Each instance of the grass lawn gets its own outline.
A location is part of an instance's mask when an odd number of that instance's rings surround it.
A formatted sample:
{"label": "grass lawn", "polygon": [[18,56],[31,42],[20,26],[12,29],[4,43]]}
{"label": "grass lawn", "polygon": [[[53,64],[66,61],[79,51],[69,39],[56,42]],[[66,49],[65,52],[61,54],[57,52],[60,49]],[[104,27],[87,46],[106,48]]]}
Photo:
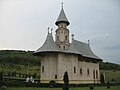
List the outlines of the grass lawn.
{"label": "grass lawn", "polygon": [[[15,87],[17,88],[13,87],[15,88],[8,88],[3,90],[62,90],[62,88],[31,88],[33,87],[25,88],[20,87],[22,88]],[[108,89],[105,87],[95,87],[94,90],[120,90],[120,86],[112,86],[110,87],[112,88]],[[82,87],[80,88],[71,88],[68,90],[91,90],[87,87]]]}

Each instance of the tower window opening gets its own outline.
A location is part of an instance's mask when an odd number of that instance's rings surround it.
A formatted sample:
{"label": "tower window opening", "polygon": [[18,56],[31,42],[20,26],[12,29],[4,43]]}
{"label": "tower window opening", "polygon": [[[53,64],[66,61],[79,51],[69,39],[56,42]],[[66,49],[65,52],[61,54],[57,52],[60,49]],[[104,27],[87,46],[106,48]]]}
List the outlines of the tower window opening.
{"label": "tower window opening", "polygon": [[61,48],[61,46],[58,47]]}
{"label": "tower window opening", "polygon": [[59,41],[59,35],[57,35],[57,41]]}
{"label": "tower window opening", "polygon": [[65,46],[63,46],[63,50],[65,50]]}
{"label": "tower window opening", "polygon": [[66,41],[68,37],[66,36],[68,35],[65,35],[65,39]]}

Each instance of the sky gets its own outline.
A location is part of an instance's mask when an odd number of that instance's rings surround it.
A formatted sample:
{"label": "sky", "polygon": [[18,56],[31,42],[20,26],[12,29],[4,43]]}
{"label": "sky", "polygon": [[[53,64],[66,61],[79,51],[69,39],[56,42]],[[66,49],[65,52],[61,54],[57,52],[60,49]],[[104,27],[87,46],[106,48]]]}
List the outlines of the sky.
{"label": "sky", "polygon": [[[70,24],[68,27],[69,31],[70,31],[70,35],[72,34],[76,35],[74,37],[75,39],[83,42],[88,43],[88,40],[90,40],[90,46],[93,52],[98,56],[103,59],[104,62],[109,62],[116,63],[120,64],[120,12],[120,0],[0,0],[0,50],[30,50],[34,51],[38,49],[44,42],[45,41],[48,30],[47,29],[48,27],[53,28],[53,37],[55,37],[55,31],[58,27],[54,24],[57,19],[61,9],[61,5],[62,1],[64,3],[63,7],[68,20],[69,20]],[[70,37],[71,40],[71,36]]]}

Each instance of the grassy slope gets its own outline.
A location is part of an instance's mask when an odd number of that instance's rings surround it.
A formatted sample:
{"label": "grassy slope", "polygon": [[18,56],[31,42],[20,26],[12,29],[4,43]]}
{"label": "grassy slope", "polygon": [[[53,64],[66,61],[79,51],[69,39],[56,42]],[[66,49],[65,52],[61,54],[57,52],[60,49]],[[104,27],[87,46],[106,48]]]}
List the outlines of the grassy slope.
{"label": "grassy slope", "polygon": [[[62,88],[7,88],[7,90],[62,90]],[[80,88],[71,88],[68,90],[91,90],[87,87],[82,87]],[[109,90],[120,90],[120,86],[112,86]],[[95,89],[93,90],[108,90],[106,87],[95,87]]]}
{"label": "grassy slope", "polygon": [[100,73],[105,73],[105,77],[106,75],[105,80],[108,81],[115,82],[117,82],[115,81],[120,82],[120,70],[100,70]]}
{"label": "grassy slope", "polygon": [[20,76],[18,74],[20,73],[24,75],[30,75],[28,74],[33,75],[35,72],[37,75],[37,77],[39,77],[40,67],[38,66],[28,65],[30,66],[26,65],[12,64],[13,65],[9,64],[3,64],[5,65],[1,64],[0,65],[0,72],[3,71],[4,73],[4,75],[9,73],[10,72],[16,72],[17,73],[16,76]]}

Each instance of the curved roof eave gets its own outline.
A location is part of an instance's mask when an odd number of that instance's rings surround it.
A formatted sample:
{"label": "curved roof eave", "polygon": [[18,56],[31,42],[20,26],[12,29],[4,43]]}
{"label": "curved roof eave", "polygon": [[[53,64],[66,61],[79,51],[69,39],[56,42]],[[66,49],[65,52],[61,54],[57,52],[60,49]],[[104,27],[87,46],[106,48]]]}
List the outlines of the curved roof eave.
{"label": "curved roof eave", "polygon": [[58,48],[57,47],[55,44],[54,39],[53,41],[52,33],[48,33],[46,40],[42,46],[37,50],[33,53],[47,52],[60,52],[62,51]]}
{"label": "curved roof eave", "polygon": [[73,43],[75,49],[80,53],[77,54],[82,54],[82,56],[83,56],[96,59],[100,59],[101,60],[99,57],[94,54],[87,43],[85,43],[75,40],[73,40],[74,45]]}

